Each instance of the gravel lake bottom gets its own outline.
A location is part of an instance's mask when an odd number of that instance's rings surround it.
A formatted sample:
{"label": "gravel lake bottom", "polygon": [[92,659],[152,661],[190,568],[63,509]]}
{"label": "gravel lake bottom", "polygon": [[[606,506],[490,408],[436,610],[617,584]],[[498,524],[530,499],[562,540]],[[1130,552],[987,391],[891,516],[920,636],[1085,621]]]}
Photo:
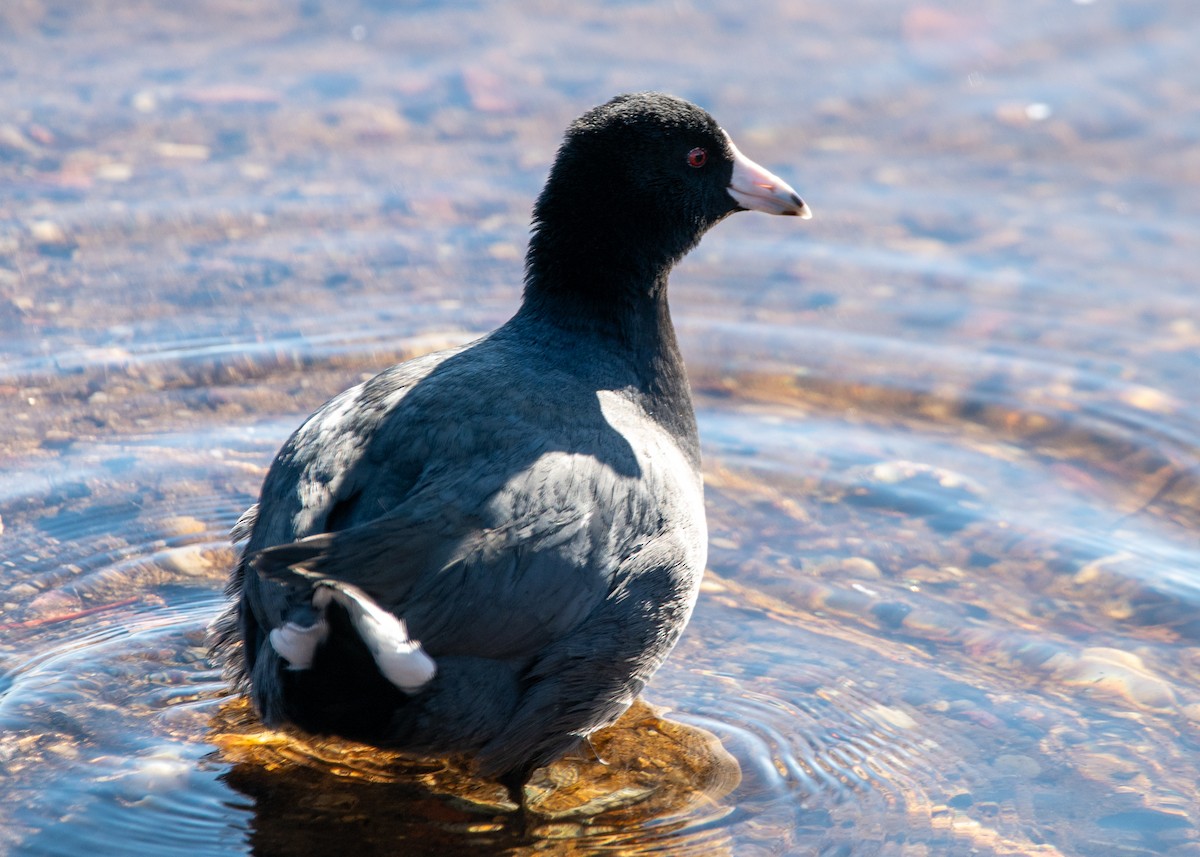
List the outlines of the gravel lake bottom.
{"label": "gravel lake bottom", "polygon": [[[1200,13],[1188,0],[1020,0],[1010,4],[639,2],[605,4],[429,2],[15,2],[0,7],[0,766],[0,852],[15,855],[471,854],[1170,855],[1200,857],[1200,64]],[[631,715],[596,738],[601,757],[570,757],[535,776],[532,821],[518,824],[496,785],[471,779],[458,760],[415,760],[348,743],[264,730],[226,684],[205,643],[236,551],[227,538],[283,440],[323,400],[400,359],[477,338],[517,308],[531,207],[568,121],[617,92],[668,90],[710,110],[747,154],[793,184],[815,212],[812,222],[738,214],[713,230],[672,275],[672,310],[695,396],[704,454],[710,566],[691,627]]]}

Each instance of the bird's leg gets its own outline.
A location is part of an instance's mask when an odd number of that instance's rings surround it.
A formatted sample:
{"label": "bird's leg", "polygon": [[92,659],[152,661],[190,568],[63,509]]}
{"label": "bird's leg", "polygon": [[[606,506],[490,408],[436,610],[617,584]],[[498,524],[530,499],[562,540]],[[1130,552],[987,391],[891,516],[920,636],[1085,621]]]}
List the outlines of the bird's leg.
{"label": "bird's leg", "polygon": [[509,798],[516,804],[517,809],[514,815],[510,816],[509,823],[524,841],[532,841],[534,837],[534,817],[530,812],[525,799],[525,786],[528,781],[533,770],[533,766],[521,766],[498,777],[499,782],[504,786],[508,793]]}
{"label": "bird's leg", "polygon": [[532,772],[532,768],[525,766],[521,766],[505,773],[497,778],[507,791],[510,799],[516,804],[519,813],[524,815],[526,811],[525,794],[524,788]]}

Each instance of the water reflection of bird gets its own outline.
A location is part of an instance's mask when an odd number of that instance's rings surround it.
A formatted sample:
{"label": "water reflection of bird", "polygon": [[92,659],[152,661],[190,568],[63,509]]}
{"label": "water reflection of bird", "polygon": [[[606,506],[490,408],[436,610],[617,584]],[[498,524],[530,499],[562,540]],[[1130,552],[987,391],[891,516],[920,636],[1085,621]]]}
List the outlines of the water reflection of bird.
{"label": "water reflection of bird", "polygon": [[474,344],[401,363],[326,403],[286,442],[267,475],[260,498],[234,532],[249,539],[229,586],[234,602],[218,626],[218,641],[264,720],[421,753],[471,753],[481,774],[499,777],[518,801],[528,774],[622,714],[665,658],[690,617],[706,557],[706,538],[697,431],[686,376],[667,306],[667,273],[707,230],[732,212],[746,209],[808,217],[808,208],[788,185],[742,155],[708,113],[670,95],[619,96],[572,123],[535,208],[522,306],[509,322]]}

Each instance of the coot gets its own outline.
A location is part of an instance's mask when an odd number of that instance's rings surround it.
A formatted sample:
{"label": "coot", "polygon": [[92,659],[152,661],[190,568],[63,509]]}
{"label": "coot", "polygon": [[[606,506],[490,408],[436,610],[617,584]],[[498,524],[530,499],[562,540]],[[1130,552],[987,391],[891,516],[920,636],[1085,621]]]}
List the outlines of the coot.
{"label": "coot", "polygon": [[570,126],[536,205],[521,307],[505,325],[470,345],[403,362],[330,400],[291,435],[268,472],[259,499],[235,528],[235,539],[249,539],[229,582],[230,607],[218,623],[217,644],[264,721],[427,754],[470,753],[481,774],[500,778],[518,798],[528,774],[622,714],[666,657],[692,613],[707,554],[697,424],[667,304],[668,272],[711,226],[737,210],[810,217],[806,204],[786,183],[742,155],[710,115],[686,101],[659,93],[621,95],[583,115]]}

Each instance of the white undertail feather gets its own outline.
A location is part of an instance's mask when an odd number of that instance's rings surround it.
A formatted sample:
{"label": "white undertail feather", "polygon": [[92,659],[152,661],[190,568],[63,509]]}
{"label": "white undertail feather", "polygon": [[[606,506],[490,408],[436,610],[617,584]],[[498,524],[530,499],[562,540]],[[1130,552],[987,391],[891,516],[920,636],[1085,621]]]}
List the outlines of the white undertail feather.
{"label": "white undertail feather", "polygon": [[345,583],[327,581],[318,585],[313,595],[313,605],[321,614],[313,626],[305,627],[290,622],[271,631],[270,640],[273,647],[288,663],[291,670],[310,669],[317,646],[328,636],[328,625],[324,612],[332,600],[346,609],[356,631],[367,647],[381,673],[394,685],[407,693],[416,693],[436,675],[436,664],[423,650],[419,642],[410,638],[404,621],[385,611],[360,589]]}
{"label": "white undertail feather", "polygon": [[328,636],[328,624],[322,614],[318,621],[307,627],[292,622],[288,622],[270,632],[269,638],[272,646],[281,657],[288,662],[288,668],[292,670],[304,670],[310,668],[317,648]]}

